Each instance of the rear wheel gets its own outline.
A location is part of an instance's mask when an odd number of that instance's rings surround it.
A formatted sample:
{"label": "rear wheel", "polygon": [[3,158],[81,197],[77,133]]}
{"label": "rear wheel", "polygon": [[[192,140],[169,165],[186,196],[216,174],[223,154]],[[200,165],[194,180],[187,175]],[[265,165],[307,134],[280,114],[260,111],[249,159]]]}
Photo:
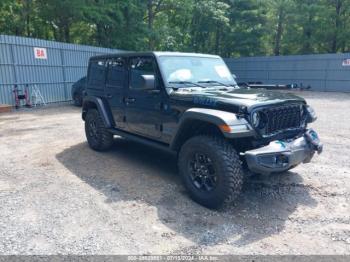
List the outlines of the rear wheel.
{"label": "rear wheel", "polygon": [[232,202],[238,196],[241,191],[243,182],[243,173],[241,163],[237,154],[232,145],[225,140],[218,137],[199,136],[189,139],[182,147],[179,154],[179,169],[186,187],[192,199],[204,206],[211,208],[218,208],[225,204]]}
{"label": "rear wheel", "polygon": [[87,113],[85,120],[85,131],[88,143],[91,148],[97,151],[101,151],[108,150],[113,144],[113,134],[108,131],[105,127],[103,120],[100,115],[98,111],[95,109],[90,109]]}

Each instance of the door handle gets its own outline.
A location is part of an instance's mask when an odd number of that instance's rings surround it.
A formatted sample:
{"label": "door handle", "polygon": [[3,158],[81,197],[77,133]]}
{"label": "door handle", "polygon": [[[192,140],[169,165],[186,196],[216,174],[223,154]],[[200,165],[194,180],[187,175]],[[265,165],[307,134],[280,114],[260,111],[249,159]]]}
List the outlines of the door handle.
{"label": "door handle", "polygon": [[107,98],[111,98],[114,97],[110,94],[107,94],[106,96]]}
{"label": "door handle", "polygon": [[124,100],[126,104],[134,103],[136,100],[137,99],[133,98],[127,97],[129,98],[125,98]]}
{"label": "door handle", "polygon": [[154,94],[160,94],[161,91],[158,89],[154,89],[146,91],[150,94],[156,95]]}

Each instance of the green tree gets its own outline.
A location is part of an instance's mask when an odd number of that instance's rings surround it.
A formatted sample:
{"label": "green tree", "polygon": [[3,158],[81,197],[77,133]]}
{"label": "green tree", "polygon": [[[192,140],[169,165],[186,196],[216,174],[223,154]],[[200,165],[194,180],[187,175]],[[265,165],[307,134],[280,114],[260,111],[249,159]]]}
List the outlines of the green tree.
{"label": "green tree", "polygon": [[223,34],[223,41],[224,43],[220,54],[227,57],[232,56],[246,56],[263,55],[267,53],[266,46],[264,42],[265,36],[267,33],[267,12],[266,1],[252,0],[230,0],[232,1],[227,1],[230,5],[229,21],[230,31]]}
{"label": "green tree", "polygon": [[271,33],[271,39],[267,40],[272,42],[272,47],[271,45],[273,55],[278,56],[282,54],[282,45],[284,44],[283,40],[285,33],[285,28],[287,24],[291,21],[291,17],[295,10],[294,0],[271,0],[267,2],[268,12],[268,22],[269,26],[268,27]]}
{"label": "green tree", "polygon": [[350,0],[59,0],[0,0],[0,33],[40,38],[74,43],[95,45],[107,47],[131,50],[163,50],[214,53],[226,56],[285,55],[292,54],[302,54],[350,51],[350,27],[346,26],[350,23]]}
{"label": "green tree", "polygon": [[322,30],[320,33],[320,39],[323,39],[321,47],[321,51],[326,52],[334,53],[341,52],[346,52],[348,44],[348,39],[350,35],[350,31],[347,25],[348,25],[350,16],[350,0],[325,0],[321,2],[324,7],[321,18],[321,26]]}
{"label": "green tree", "polygon": [[85,5],[83,0],[62,0],[58,1],[54,0],[37,0],[36,3],[38,6],[39,11],[39,15],[46,25],[49,25],[55,40],[65,42],[71,42],[71,28],[74,23],[78,21],[81,17],[81,7]]}

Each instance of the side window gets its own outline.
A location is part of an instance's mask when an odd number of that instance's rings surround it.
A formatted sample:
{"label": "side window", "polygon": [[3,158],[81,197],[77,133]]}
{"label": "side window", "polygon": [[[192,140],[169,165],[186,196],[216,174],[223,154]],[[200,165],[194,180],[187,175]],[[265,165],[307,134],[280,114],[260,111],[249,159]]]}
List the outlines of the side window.
{"label": "side window", "polygon": [[142,90],[143,86],[143,77],[141,76],[154,76],[155,80],[156,78],[156,68],[154,59],[150,57],[139,57],[137,58],[132,58],[130,61],[130,88],[133,89],[138,89]]}
{"label": "side window", "polygon": [[107,80],[106,84],[110,87],[123,88],[123,86],[125,82],[125,63],[123,58],[115,58],[117,59],[110,60],[108,63]]}
{"label": "side window", "polygon": [[105,60],[95,60],[97,61],[92,61],[90,62],[89,73],[88,85],[91,86],[95,87],[99,87],[103,88],[105,81],[106,64]]}

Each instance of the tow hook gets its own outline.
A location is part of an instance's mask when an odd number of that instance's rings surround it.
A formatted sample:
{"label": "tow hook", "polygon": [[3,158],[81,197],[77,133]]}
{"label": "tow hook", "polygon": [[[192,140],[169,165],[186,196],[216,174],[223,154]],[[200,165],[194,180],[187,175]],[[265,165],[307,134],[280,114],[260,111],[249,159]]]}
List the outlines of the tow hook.
{"label": "tow hook", "polygon": [[323,145],[320,141],[318,134],[312,129],[309,129],[304,135],[310,146],[311,146],[312,150],[316,151],[319,154],[321,154],[323,150]]}

